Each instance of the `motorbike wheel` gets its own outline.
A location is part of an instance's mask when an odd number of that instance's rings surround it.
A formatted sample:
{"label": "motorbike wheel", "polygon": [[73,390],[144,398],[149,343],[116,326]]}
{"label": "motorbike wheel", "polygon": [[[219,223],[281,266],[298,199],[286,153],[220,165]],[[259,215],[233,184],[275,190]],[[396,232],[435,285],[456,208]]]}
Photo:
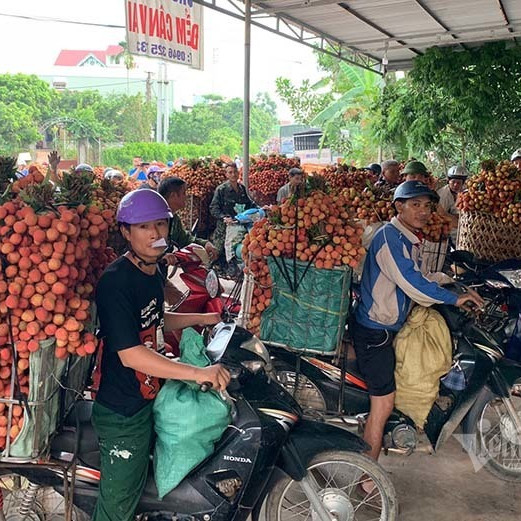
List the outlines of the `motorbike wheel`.
{"label": "motorbike wheel", "polygon": [[[317,491],[326,509],[335,521],[396,521],[398,514],[398,503],[395,489],[390,479],[380,465],[364,455],[356,453],[340,451],[331,451],[317,454],[308,465],[307,469],[318,487]],[[268,495],[266,503],[266,521],[319,521],[319,517],[311,505],[298,482],[287,476],[278,479]],[[371,493],[362,492],[360,484],[371,479],[375,486]]]}
{"label": "motorbike wheel", "polygon": [[313,382],[304,375],[297,375],[295,368],[279,360],[276,359],[272,361],[274,379],[292,396],[307,414],[312,414],[316,412],[324,414],[327,410],[326,400],[319,389]]}
{"label": "motorbike wheel", "polygon": [[[2,521],[63,521],[65,517],[65,499],[51,487],[33,484],[24,477],[17,474],[1,474],[0,479],[0,492],[3,498]],[[72,510],[72,521],[88,521],[88,516],[83,511],[74,506]]]}
{"label": "motorbike wheel", "polygon": [[[475,445],[468,448],[473,451],[473,456],[478,464],[483,465],[486,470],[496,477],[505,481],[516,482],[521,482],[521,437],[517,435],[514,424],[502,400],[495,395],[489,390],[485,390],[478,399],[474,407],[475,412],[469,420],[473,423],[470,427],[475,435]],[[521,396],[511,396],[512,401],[517,413],[521,418]]]}

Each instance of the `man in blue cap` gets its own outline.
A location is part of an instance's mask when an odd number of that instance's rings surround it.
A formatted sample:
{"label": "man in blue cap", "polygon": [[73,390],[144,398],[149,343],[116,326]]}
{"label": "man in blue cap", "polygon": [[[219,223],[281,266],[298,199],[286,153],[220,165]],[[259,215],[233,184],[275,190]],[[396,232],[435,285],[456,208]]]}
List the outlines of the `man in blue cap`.
{"label": "man in blue cap", "polygon": [[359,369],[367,382],[371,401],[371,408],[364,432],[364,439],[371,447],[368,455],[377,461],[381,449],[384,426],[393,409],[396,389],[394,377],[395,359],[393,339],[405,322],[413,303],[428,306],[443,303],[463,307],[470,302],[482,307],[483,301],[477,293],[473,292],[458,295],[429,280],[420,271],[420,258],[421,230],[431,216],[433,202],[437,203],[439,199],[437,194],[420,181],[407,181],[398,186],[394,192],[393,201],[398,215],[379,230],[374,237],[368,251],[362,275],[360,303],[356,311],[353,338]]}

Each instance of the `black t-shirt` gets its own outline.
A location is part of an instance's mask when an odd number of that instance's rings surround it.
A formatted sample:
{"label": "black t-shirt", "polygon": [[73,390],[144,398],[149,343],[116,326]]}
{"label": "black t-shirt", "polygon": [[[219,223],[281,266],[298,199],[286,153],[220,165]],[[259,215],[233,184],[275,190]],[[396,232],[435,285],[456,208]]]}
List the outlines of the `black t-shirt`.
{"label": "black t-shirt", "polygon": [[158,269],[154,275],[148,275],[142,271],[124,255],[108,266],[99,281],[96,291],[96,301],[103,341],[103,351],[101,365],[101,380],[96,399],[100,404],[124,416],[131,416],[135,414],[158,394],[161,383],[159,379],[124,366],[119,358],[118,351],[140,345],[162,352],[164,347],[163,333],[164,319],[164,274]]}

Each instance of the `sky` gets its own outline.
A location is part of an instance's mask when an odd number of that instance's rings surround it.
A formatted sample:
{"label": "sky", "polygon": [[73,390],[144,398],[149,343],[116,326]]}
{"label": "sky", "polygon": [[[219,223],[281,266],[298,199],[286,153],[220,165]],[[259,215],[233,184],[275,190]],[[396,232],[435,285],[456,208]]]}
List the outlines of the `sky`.
{"label": "sky", "polygon": [[[117,25],[125,26],[125,0],[91,0],[84,2],[65,0],[19,0],[10,3],[4,0],[0,5],[0,31],[4,45],[0,58],[0,73],[30,73],[60,76],[60,68],[52,66],[61,49],[104,49],[109,45],[117,43],[125,38],[125,29],[104,28],[50,21],[27,20],[4,16],[8,14]],[[183,65],[168,64],[168,78],[173,80],[174,108],[192,104],[195,97],[210,93],[219,94],[225,97],[243,97],[244,53],[244,26],[242,22],[210,9],[204,8],[204,38],[205,66],[203,71],[197,71]],[[252,26],[251,67],[251,97],[260,92],[268,92],[277,103],[279,120],[291,120],[289,109],[276,97],[275,80],[278,76],[288,77],[298,84],[304,79],[318,80],[320,76],[312,50],[305,46]],[[158,61],[151,59],[140,59],[137,73],[146,76],[146,71],[158,71]]]}

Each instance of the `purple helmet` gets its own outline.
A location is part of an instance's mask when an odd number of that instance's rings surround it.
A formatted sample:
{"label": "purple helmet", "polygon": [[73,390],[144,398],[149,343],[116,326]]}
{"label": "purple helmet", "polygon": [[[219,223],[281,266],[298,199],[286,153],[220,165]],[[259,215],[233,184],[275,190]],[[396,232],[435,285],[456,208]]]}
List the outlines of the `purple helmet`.
{"label": "purple helmet", "polygon": [[158,166],[159,165],[154,165],[150,167],[149,167],[147,171],[147,177],[151,177],[155,175],[153,174],[160,174],[166,171],[165,170],[165,169]]}
{"label": "purple helmet", "polygon": [[137,189],[126,194],[121,200],[118,209],[116,218],[118,223],[137,224],[163,219],[171,219],[173,215],[165,199],[157,192],[151,189],[143,190]]}

